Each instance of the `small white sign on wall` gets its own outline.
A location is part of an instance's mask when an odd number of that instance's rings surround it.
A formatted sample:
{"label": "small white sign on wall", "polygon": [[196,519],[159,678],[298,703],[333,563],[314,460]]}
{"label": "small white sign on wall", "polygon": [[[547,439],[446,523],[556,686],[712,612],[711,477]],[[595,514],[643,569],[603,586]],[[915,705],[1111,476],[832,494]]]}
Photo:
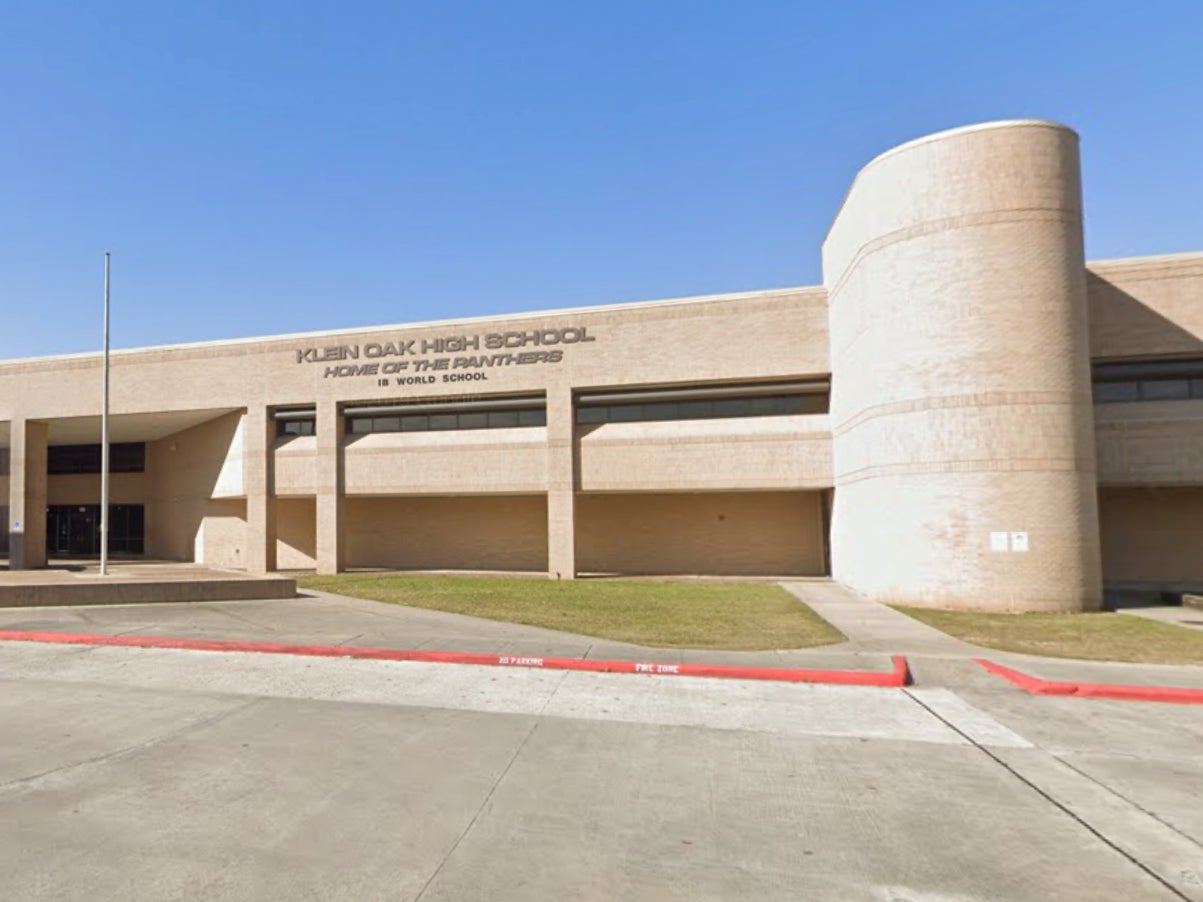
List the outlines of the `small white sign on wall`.
{"label": "small white sign on wall", "polygon": [[1027,532],[1012,532],[1010,535],[1010,543],[1012,552],[1029,552],[1029,536]]}
{"label": "small white sign on wall", "polygon": [[990,548],[992,552],[1007,552],[1009,549],[1009,533],[1000,531],[994,531],[990,533]]}

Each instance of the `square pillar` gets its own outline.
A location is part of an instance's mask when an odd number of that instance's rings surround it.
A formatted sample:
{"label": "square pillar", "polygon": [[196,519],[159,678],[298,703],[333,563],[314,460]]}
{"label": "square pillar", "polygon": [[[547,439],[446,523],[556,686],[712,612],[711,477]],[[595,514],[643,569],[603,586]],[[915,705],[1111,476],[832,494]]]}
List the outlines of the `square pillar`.
{"label": "square pillar", "polygon": [[10,428],[9,517],[9,561],[11,570],[22,570],[47,566],[46,526],[47,522],[48,423],[13,418]]}
{"label": "square pillar", "polygon": [[274,571],[276,567],[277,538],[274,499],[273,448],[276,435],[276,424],[268,407],[257,405],[249,408],[245,417],[244,434],[244,474],[246,498],[247,546],[246,565],[249,573],[262,575]]}
{"label": "square pillar", "polygon": [[319,400],[316,406],[316,526],[317,574],[335,575],[345,569],[346,544],[345,539],[345,505],[343,440],[345,433],[345,420],[335,400]]}
{"label": "square pillar", "polygon": [[549,385],[547,391],[548,478],[547,488],[548,538],[548,576],[553,579],[576,579],[575,529],[576,454],[575,449],[575,416],[571,387],[566,385]]}

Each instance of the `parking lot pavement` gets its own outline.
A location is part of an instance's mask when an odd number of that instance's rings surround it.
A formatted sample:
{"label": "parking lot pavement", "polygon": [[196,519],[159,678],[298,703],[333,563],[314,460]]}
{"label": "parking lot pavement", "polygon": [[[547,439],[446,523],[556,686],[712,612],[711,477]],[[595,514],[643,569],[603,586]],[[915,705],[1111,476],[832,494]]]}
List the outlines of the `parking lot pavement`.
{"label": "parking lot pavement", "polygon": [[1196,841],[1203,841],[1203,718],[1199,706],[1034,696],[1017,693],[977,689],[958,689],[958,694],[1066,765],[1077,770]]}
{"label": "parking lot pavement", "polygon": [[1200,730],[1195,708],[1025,696],[1009,686],[875,689],[337,659],[0,642],[0,858],[5,900],[243,900],[748,899],[767,900],[1114,900],[1203,899],[1203,847],[1199,846]]}

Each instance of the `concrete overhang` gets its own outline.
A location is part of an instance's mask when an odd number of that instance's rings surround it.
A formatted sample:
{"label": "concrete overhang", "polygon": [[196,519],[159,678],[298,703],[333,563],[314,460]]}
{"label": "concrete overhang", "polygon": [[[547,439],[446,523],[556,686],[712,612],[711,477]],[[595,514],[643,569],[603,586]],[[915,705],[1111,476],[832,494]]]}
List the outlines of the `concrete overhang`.
{"label": "concrete overhang", "polygon": [[[110,419],[110,439],[112,443],[133,442],[153,442],[236,411],[241,408],[206,409],[132,414],[111,414]],[[49,445],[95,444],[101,439],[101,417],[97,415],[87,417],[49,418],[45,420],[49,425]],[[10,437],[10,423],[0,421],[0,445],[8,446]]]}

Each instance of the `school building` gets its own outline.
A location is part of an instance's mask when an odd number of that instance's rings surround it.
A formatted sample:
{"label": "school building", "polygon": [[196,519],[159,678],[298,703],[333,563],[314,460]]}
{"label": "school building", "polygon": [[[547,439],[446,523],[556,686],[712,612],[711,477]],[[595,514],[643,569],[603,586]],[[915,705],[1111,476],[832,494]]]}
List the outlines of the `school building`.
{"label": "school building", "polygon": [[[1064,125],[1011,120],[966,127],[914,140],[872,159],[857,175],[822,245],[823,285],[640,303],[120,351],[112,355],[112,553],[249,571],[375,569],[541,571],[560,580],[595,574],[827,575],[872,598],[905,604],[990,610],[1095,609],[1107,588],[1182,591],[1203,586],[1203,253],[1085,262],[1078,136]],[[101,357],[85,354],[0,362],[0,552],[15,570],[98,552]]]}

